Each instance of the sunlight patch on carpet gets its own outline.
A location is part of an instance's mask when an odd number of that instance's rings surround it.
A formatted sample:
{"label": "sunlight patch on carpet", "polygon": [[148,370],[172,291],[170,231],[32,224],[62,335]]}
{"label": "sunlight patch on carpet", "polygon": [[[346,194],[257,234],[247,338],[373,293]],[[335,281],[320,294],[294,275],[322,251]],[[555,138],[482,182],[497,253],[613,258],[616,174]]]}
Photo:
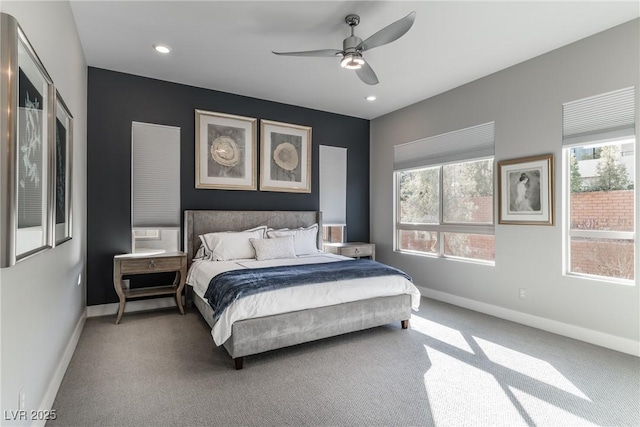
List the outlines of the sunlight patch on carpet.
{"label": "sunlight patch on carpet", "polygon": [[495,424],[496,420],[500,420],[501,425],[518,426],[526,424],[520,414],[493,375],[455,357],[425,346],[432,366],[424,375],[424,382],[434,420],[441,426],[460,426],[467,425],[490,426]]}
{"label": "sunlight patch on carpet", "polygon": [[412,315],[410,322],[411,329],[450,345],[467,352],[473,355],[473,351],[460,331],[423,318],[415,315]]}
{"label": "sunlight patch on carpet", "polygon": [[561,390],[574,396],[590,401],[588,397],[549,363],[545,361],[477,337],[473,337],[489,360],[506,368],[510,369],[533,379]]}
{"label": "sunlight patch on carpet", "polygon": [[586,427],[599,425],[590,422],[584,418],[570,412],[558,406],[559,402],[554,404],[512,387],[508,387],[518,401],[526,411],[533,421],[536,426],[575,426]]}

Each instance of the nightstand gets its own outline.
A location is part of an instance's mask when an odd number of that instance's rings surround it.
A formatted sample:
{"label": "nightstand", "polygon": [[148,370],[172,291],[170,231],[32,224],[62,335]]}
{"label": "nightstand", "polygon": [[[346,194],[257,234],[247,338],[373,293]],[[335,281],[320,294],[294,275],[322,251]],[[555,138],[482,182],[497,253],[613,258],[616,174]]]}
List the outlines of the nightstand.
{"label": "nightstand", "polygon": [[323,251],[354,258],[369,257],[373,260],[375,260],[375,244],[363,242],[350,242],[346,243],[327,243],[323,244]]}
{"label": "nightstand", "polygon": [[[113,275],[114,287],[120,299],[117,317],[115,324],[118,324],[123,316],[126,300],[130,298],[170,295],[174,296],[180,313],[184,315],[184,310],[182,302],[182,292],[185,286],[187,270],[187,254],[180,252],[172,252],[149,255],[127,254],[114,256],[113,265]],[[132,289],[123,289],[122,284],[122,275],[129,275],[157,273],[160,272],[175,272],[176,275],[172,285],[147,287]]]}

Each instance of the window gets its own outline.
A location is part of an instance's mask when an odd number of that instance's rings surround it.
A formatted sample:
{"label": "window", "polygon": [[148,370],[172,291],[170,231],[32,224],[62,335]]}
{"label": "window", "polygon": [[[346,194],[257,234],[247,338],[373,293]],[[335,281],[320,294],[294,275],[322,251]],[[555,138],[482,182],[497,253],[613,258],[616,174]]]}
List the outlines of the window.
{"label": "window", "polygon": [[566,237],[565,253],[566,257],[565,269],[569,274],[629,283],[635,278],[634,260],[635,256],[635,117],[634,87],[565,104],[563,109],[564,133],[565,188],[567,205],[565,225]]}
{"label": "window", "polygon": [[180,128],[144,123],[132,122],[132,252],[169,252],[179,250],[180,246]]}
{"label": "window", "polygon": [[[408,252],[443,257],[483,261],[493,263],[495,258],[494,213],[494,196],[493,123],[443,135],[396,147],[396,170],[395,174],[396,196],[396,235],[395,250],[402,252]],[[398,168],[403,164],[402,159],[417,160],[425,166],[403,169]],[[462,141],[454,152],[452,141]],[[431,163],[434,159],[451,161],[437,164]],[[470,154],[478,156],[464,158]]]}
{"label": "window", "polygon": [[319,148],[319,203],[322,214],[323,230],[323,242],[327,243],[344,242],[345,238],[347,186],[347,148],[320,145]]}

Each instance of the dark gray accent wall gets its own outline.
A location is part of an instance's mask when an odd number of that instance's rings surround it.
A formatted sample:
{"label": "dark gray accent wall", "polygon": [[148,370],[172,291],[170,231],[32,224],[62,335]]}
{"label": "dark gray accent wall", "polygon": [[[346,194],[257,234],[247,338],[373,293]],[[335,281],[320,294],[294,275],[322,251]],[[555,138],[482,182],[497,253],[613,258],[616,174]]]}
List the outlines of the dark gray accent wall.
{"label": "dark gray accent wall", "polygon": [[[319,206],[318,145],[327,145],[348,148],[347,182],[347,208],[348,238],[352,241],[369,241],[369,121],[310,109],[126,74],[90,67],[88,74],[87,194],[87,305],[117,302],[118,298],[113,288],[112,271],[113,255],[131,251],[131,122],[136,121],[181,127],[181,209],[240,210],[317,210]],[[195,109],[239,115],[312,127],[312,190],[310,194],[199,189],[195,189]]]}

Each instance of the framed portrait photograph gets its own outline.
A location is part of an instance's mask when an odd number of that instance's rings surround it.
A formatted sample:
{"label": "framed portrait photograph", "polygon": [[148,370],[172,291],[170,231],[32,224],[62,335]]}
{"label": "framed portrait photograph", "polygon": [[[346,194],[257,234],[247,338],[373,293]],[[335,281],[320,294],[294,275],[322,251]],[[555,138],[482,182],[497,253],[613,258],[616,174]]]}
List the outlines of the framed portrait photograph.
{"label": "framed portrait photograph", "polygon": [[311,156],[312,150],[311,127],[265,120],[261,120],[261,174],[260,191],[311,193]]}
{"label": "framed portrait photograph", "polygon": [[72,128],[73,118],[70,112],[59,93],[56,90],[55,138],[55,194],[54,201],[55,207],[54,212],[55,216],[54,227],[54,242],[56,246],[72,238],[71,229],[72,209],[71,198],[72,148]]}
{"label": "framed portrait photograph", "polygon": [[499,210],[499,224],[553,225],[553,205],[554,201],[553,192],[553,154],[502,161],[498,162]]}
{"label": "framed portrait photograph", "polygon": [[257,190],[256,162],[257,156],[257,119],[246,117],[200,110],[195,110],[196,132],[195,154],[196,164],[196,188],[236,190]]}

